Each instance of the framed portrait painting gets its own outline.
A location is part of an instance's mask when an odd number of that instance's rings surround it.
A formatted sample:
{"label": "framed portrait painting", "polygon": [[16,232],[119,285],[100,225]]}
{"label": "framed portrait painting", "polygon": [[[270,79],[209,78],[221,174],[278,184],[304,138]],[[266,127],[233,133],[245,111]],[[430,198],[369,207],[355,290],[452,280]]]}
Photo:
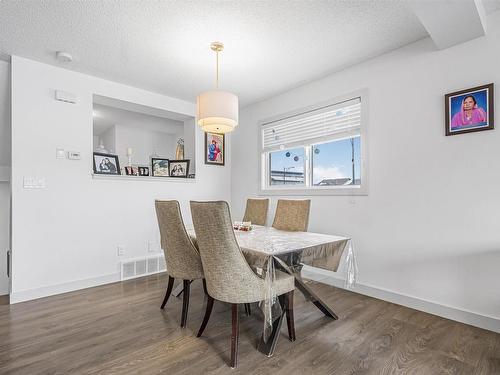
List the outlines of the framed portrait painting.
{"label": "framed portrait painting", "polygon": [[152,176],[157,177],[169,177],[169,169],[168,167],[169,161],[168,159],[156,158],[152,158],[152,166],[151,170],[152,172]]}
{"label": "framed portrait painting", "polygon": [[104,153],[94,152],[93,155],[93,169],[95,174],[119,175],[121,174],[118,156],[116,155]]}
{"label": "framed portrait painting", "polygon": [[172,177],[180,177],[187,178],[189,169],[190,160],[170,160],[169,163],[169,176]]}
{"label": "framed portrait painting", "polygon": [[217,165],[224,166],[225,162],[225,135],[217,133],[205,132],[205,164]]}
{"label": "framed portrait painting", "polygon": [[445,95],[446,119],[446,127],[445,132],[447,136],[486,130],[494,129],[494,85],[492,83],[487,85],[476,87],[469,89],[463,90]]}

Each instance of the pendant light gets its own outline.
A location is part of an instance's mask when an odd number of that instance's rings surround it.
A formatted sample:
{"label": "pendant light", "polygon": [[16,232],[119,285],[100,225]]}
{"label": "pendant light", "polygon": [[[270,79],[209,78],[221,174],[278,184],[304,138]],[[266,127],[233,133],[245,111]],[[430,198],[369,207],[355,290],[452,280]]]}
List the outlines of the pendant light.
{"label": "pendant light", "polygon": [[219,90],[219,53],[223,51],[224,45],[220,42],[213,42],[210,47],[216,54],[216,90],[206,91],[197,96],[197,112],[198,124],[205,132],[226,133],[233,131],[238,124],[238,98],[235,94],[225,91]]}

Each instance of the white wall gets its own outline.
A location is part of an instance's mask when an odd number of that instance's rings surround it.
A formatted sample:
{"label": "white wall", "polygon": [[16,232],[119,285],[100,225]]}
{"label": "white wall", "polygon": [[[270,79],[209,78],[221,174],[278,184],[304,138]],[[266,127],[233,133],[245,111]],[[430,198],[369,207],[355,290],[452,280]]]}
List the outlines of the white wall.
{"label": "white wall", "polygon": [[[122,167],[128,164],[126,152],[129,147],[133,149],[132,161],[133,165],[143,165],[147,166],[151,163],[150,158],[153,153],[164,158],[174,159],[178,139],[184,137],[184,125],[183,121],[136,112],[132,110],[134,106],[129,110],[93,103],[94,116],[93,120],[95,137],[93,142],[95,150],[101,140],[108,151],[118,155]],[[194,143],[194,132],[192,135]]]}
{"label": "white wall", "polygon": [[[95,179],[91,178],[92,152],[92,95],[96,94],[146,106],[193,116],[195,111],[195,104],[77,73],[14,56],[12,60],[12,130],[13,270],[11,302],[16,302],[45,295],[116,280],[118,268],[117,244],[124,245],[126,254],[123,258],[147,254],[147,241],[160,242],[154,209],[154,199],[179,199],[186,223],[191,223],[188,204],[191,199],[230,199],[230,159],[227,167],[206,166],[202,163],[203,133],[198,129],[192,131],[196,134],[197,172],[196,181],[184,179],[174,180],[161,179],[157,181],[137,180]],[[23,176],[46,177],[46,189],[23,189]],[[77,105],[54,101],[55,88],[77,94]],[[82,160],[55,159],[56,147],[82,152]]]}
{"label": "white wall", "polygon": [[[500,129],[450,137],[444,137],[444,94],[461,89],[494,82],[498,93],[500,82],[500,12],[495,12],[488,21],[488,36],[438,52],[429,38],[246,108],[240,112],[240,125],[233,135],[232,174],[232,209],[235,217],[242,217],[246,198],[258,194],[258,121],[333,98],[368,87],[370,98],[368,138],[369,146],[369,195],[357,197],[341,196],[312,196],[310,231],[352,236],[359,265],[359,281],[366,291],[383,290],[403,304],[403,295],[422,302],[414,306],[426,309],[433,302],[446,308],[444,314],[466,321],[472,316],[479,319],[472,323],[500,331],[500,232],[499,227],[500,187]],[[496,124],[500,128],[500,93],[496,98]]]}
{"label": "white wall", "polygon": [[[195,160],[195,155],[194,151],[195,147],[194,142],[195,138],[194,135],[196,128],[195,119],[190,119],[185,121],[184,122],[184,155],[185,159]],[[189,170],[189,174],[196,174],[196,164],[190,163]],[[199,164],[204,163],[204,152],[202,152],[197,155]],[[204,139],[202,139],[203,144],[202,149],[204,148]],[[231,183],[228,180],[227,183]]]}
{"label": "white wall", "polygon": [[157,132],[149,131],[138,128],[128,127],[117,125],[115,126],[116,136],[116,153],[119,157],[121,167],[127,166],[128,160],[126,153],[128,147],[132,148],[132,164],[135,165],[139,164],[145,166],[151,165],[151,156],[154,151],[159,157],[175,159],[176,135],[162,132]]}
{"label": "white wall", "polygon": [[9,282],[7,277],[6,262],[7,251],[9,247],[9,232],[10,210],[10,185],[9,180],[11,159],[10,124],[10,88],[10,64],[0,60],[0,295],[8,294],[9,290]]}
{"label": "white wall", "polygon": [[93,149],[94,151],[99,144],[102,139],[102,143],[106,150],[110,153],[116,153],[116,125],[113,125],[98,135],[97,143],[95,139],[93,145]]}

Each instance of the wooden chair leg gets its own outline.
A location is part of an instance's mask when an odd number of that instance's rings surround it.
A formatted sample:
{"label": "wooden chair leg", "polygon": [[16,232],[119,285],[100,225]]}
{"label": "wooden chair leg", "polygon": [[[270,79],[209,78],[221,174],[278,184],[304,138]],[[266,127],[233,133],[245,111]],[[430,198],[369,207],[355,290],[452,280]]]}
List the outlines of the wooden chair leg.
{"label": "wooden chair leg", "polygon": [[245,303],[245,312],[247,316],[251,316],[251,305],[249,303]]}
{"label": "wooden chair leg", "polygon": [[205,295],[209,296],[208,295],[208,293],[206,285],[206,280],[204,279],[202,279],[203,288]]}
{"label": "wooden chair leg", "polygon": [[[176,297],[180,297],[181,293],[182,294],[184,289],[182,288],[176,295]],[[193,281],[194,280],[189,280],[189,284],[191,284]],[[176,290],[178,289],[177,287]]]}
{"label": "wooden chair leg", "polygon": [[164,308],[169,298],[172,291],[174,282],[174,278],[170,276],[169,277],[168,284],[166,293],[163,301],[161,305],[161,309],[165,309]]}
{"label": "wooden chair leg", "polygon": [[201,337],[205,329],[210,317],[214,302],[214,300],[211,296],[207,294],[208,298],[207,303],[206,310],[203,321],[197,334],[197,337]]}
{"label": "wooden chair leg", "polygon": [[238,304],[232,304],[231,308],[232,312],[232,324],[231,347],[231,368],[236,368],[237,364],[238,350],[239,328],[238,313]]}
{"label": "wooden chair leg", "polygon": [[293,295],[294,291],[292,290],[286,294],[286,314],[289,337],[289,340],[293,342],[294,341],[296,340],[294,321],[293,302]]}
{"label": "wooden chair leg", "polygon": [[190,280],[183,280],[183,303],[181,319],[181,327],[185,327],[187,319],[189,303],[190,287]]}

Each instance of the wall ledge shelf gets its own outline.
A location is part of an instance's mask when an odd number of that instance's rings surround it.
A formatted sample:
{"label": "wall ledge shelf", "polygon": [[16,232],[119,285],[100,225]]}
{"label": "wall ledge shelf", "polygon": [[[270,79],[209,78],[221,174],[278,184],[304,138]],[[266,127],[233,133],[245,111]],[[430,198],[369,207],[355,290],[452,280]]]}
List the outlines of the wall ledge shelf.
{"label": "wall ledge shelf", "polygon": [[113,180],[117,181],[122,180],[131,181],[129,180],[138,181],[160,182],[179,183],[194,183],[198,180],[195,178],[190,178],[168,177],[141,176],[119,175],[112,175],[96,174],[92,173],[91,175],[93,179],[98,180]]}

